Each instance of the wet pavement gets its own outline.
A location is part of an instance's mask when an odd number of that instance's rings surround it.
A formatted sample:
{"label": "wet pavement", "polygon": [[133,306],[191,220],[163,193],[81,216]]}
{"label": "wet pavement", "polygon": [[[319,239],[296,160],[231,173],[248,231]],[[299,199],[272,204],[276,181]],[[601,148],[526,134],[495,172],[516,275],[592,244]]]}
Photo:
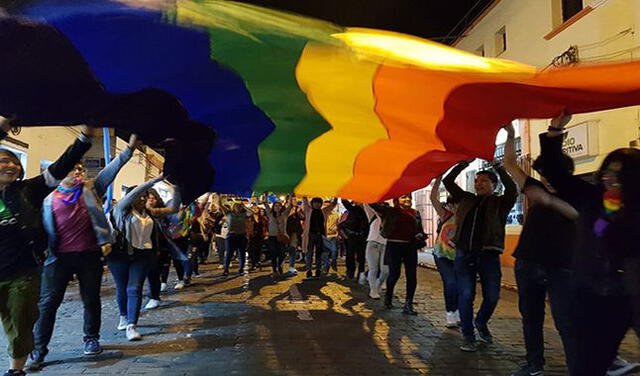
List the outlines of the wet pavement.
{"label": "wet pavement", "polygon": [[[115,329],[118,317],[111,278],[106,274],[103,290],[103,326],[101,342],[106,352],[96,357],[82,356],[82,305],[75,284],[70,287],[58,315],[58,319],[46,366],[39,375],[212,375],[217,374],[238,375],[510,375],[523,361],[524,347],[515,291],[503,290],[500,303],[491,323],[495,344],[482,347],[475,354],[463,353],[458,348],[460,337],[458,331],[444,328],[444,306],[441,283],[436,271],[420,267],[416,306],[419,316],[405,317],[399,308],[390,311],[382,308],[382,302],[368,299],[366,287],[334,275],[320,280],[305,280],[302,274],[292,277],[271,278],[268,268],[243,276],[222,277],[217,265],[206,265],[202,276],[194,280],[194,285],[178,292],[170,288],[159,308],[142,314],[139,330],[144,337],[141,342],[127,342],[123,333]],[[546,375],[562,375],[566,373],[560,340],[549,317],[545,326],[547,364]],[[622,355],[630,360],[640,360],[640,347],[636,335],[629,334],[621,349]],[[398,283],[397,295],[402,298],[404,279]],[[0,335],[0,348],[6,348],[6,341]],[[6,353],[2,351],[0,362],[7,363]]]}

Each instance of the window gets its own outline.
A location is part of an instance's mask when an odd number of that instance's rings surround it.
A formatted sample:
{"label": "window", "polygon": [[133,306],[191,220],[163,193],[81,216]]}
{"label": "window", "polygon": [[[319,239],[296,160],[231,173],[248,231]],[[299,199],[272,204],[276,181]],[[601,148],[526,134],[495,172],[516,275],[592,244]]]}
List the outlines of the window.
{"label": "window", "polygon": [[475,54],[480,56],[485,57],[485,50],[484,45],[482,45],[475,50]]}
{"label": "window", "polygon": [[583,9],[583,0],[562,0],[562,18],[563,22],[565,22],[574,16],[578,13]]}
{"label": "window", "polygon": [[496,32],[495,37],[495,43],[496,57],[505,51],[506,51],[507,47],[507,41],[506,28],[503,26],[501,29]]}

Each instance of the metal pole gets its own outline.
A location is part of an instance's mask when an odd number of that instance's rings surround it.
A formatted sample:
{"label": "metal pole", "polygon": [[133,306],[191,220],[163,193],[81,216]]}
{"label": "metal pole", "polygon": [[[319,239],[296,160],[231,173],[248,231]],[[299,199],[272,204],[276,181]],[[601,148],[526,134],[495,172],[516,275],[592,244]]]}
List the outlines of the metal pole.
{"label": "metal pole", "polygon": [[[104,152],[105,166],[109,164],[111,160],[110,147],[110,141],[109,128],[104,127],[103,130],[103,140]],[[107,190],[107,196],[106,201],[104,207],[105,213],[109,212],[111,208],[111,204],[113,196],[113,186],[114,185],[110,184]]]}

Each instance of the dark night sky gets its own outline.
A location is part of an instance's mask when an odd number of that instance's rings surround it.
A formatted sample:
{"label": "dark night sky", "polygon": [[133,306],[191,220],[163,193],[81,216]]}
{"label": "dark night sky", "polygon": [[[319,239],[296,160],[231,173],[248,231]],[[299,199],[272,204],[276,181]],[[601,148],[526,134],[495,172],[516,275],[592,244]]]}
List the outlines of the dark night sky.
{"label": "dark night sky", "polygon": [[[468,23],[493,0],[241,0],[244,2],[284,10],[290,11],[331,21],[343,26],[362,26],[397,31],[429,38],[445,37],[471,8],[475,8],[467,19]],[[459,34],[463,28],[459,27],[452,35]]]}

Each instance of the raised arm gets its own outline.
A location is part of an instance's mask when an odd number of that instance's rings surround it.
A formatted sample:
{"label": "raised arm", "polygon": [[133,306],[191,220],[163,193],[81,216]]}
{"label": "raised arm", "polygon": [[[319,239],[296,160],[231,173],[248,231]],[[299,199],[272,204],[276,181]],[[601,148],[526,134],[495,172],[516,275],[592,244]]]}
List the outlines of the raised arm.
{"label": "raised arm", "polygon": [[511,177],[504,167],[500,166],[496,166],[495,169],[499,176],[501,181],[505,188],[505,190],[503,194],[500,198],[503,209],[503,214],[506,216],[510,212],[516,201],[518,196],[518,190],[516,185]]}
{"label": "raised arm", "polygon": [[346,209],[346,210],[350,212],[355,209],[355,207],[351,201],[343,199],[341,199],[341,202]]}
{"label": "raised arm", "polygon": [[148,210],[153,216],[158,217],[169,216],[178,213],[180,209],[182,199],[181,198],[181,194],[178,186],[173,186],[174,194],[171,200],[167,202],[167,206],[163,208],[153,208]]}
{"label": "raised arm", "polygon": [[326,215],[331,212],[335,209],[338,203],[338,199],[336,198],[335,197],[327,207],[323,209],[323,213]]}
{"label": "raised arm", "polygon": [[510,174],[516,183],[520,187],[524,187],[526,181],[529,176],[518,166],[517,161],[515,141],[515,131],[513,126],[511,123],[503,128],[507,131],[507,139],[505,143],[504,152],[504,167]]}
{"label": "raised arm", "polygon": [[443,178],[442,182],[449,193],[457,200],[460,200],[468,193],[458,186],[455,182],[455,180],[460,173],[469,166],[469,162],[465,161],[461,161],[453,168],[447,176]]}
{"label": "raised arm", "polygon": [[132,134],[130,138],[129,143],[126,148],[103,169],[98,174],[95,180],[95,188],[98,196],[102,197],[107,190],[108,186],[112,184],[122,167],[130,160],[133,155],[134,151],[140,144],[136,135]]}
{"label": "raised arm", "polygon": [[578,218],[579,214],[575,208],[565,201],[549,193],[549,192],[538,185],[533,183],[533,179],[528,179],[523,190],[524,193],[531,203],[537,205],[543,205],[551,208],[563,216],[570,220],[574,220]]}
{"label": "raised arm", "polygon": [[260,201],[263,206],[265,209],[267,216],[271,215],[271,207],[268,202],[266,194],[264,195],[262,195]]}
{"label": "raised arm", "polygon": [[368,204],[363,204],[363,207],[367,216],[368,220],[371,221],[373,217],[375,217],[377,214],[375,210]]}
{"label": "raised arm", "polygon": [[40,202],[59,184],[61,180],[65,178],[74,167],[81,160],[84,155],[91,147],[91,139],[95,134],[95,128],[83,126],[81,135],[76,139],[72,145],[68,147],[64,153],[40,175],[30,179],[25,180],[25,183],[31,190],[32,197],[35,202]]}
{"label": "raised arm", "polygon": [[434,180],[431,190],[430,195],[430,200],[439,217],[442,218],[446,215],[446,209],[442,204],[439,199],[439,191],[441,183],[442,177],[439,177]]}
{"label": "raised arm", "polygon": [[118,228],[123,229],[124,223],[124,218],[126,213],[128,213],[133,202],[150,189],[155,184],[163,179],[163,177],[159,176],[135,188],[124,196],[116,205],[113,212],[114,217]]}
{"label": "raised arm", "polygon": [[307,196],[303,196],[302,203],[303,201],[303,209],[306,213],[306,211],[311,209],[311,207],[308,199]]}

